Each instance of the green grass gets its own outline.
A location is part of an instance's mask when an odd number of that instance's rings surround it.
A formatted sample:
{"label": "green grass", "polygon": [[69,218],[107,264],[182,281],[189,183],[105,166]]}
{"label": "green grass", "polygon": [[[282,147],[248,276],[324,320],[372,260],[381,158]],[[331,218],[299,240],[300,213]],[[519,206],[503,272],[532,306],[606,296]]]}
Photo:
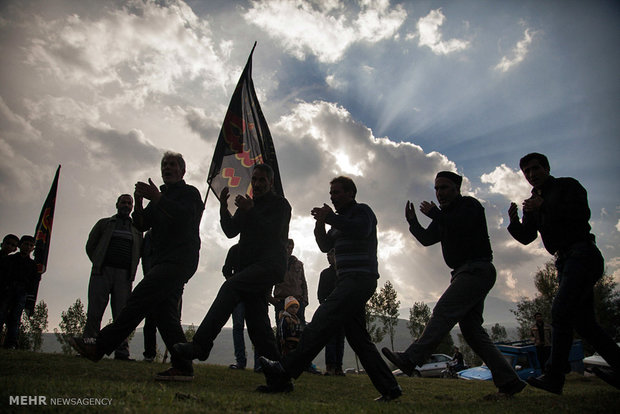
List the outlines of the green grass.
{"label": "green grass", "polygon": [[[145,413],[240,413],[438,413],[544,413],[573,412],[577,413],[618,412],[620,392],[594,377],[583,377],[573,373],[568,377],[563,396],[558,396],[528,387],[514,398],[501,401],[485,401],[482,397],[496,391],[491,382],[399,377],[398,381],[405,392],[399,401],[385,404],[373,402],[378,394],[366,376],[328,377],[306,374],[295,381],[295,391],[289,394],[263,395],[254,391],[257,385],[264,383],[264,377],[250,370],[234,371],[222,366],[195,364],[195,380],[190,383],[162,383],[153,380],[154,374],[169,367],[160,363],[122,362],[106,359],[95,364],[80,357],[17,351],[0,350],[0,413],[70,412]],[[111,406],[51,406],[50,399],[61,397],[112,399]],[[9,405],[9,397],[17,395],[47,396],[48,406],[21,406]]]}

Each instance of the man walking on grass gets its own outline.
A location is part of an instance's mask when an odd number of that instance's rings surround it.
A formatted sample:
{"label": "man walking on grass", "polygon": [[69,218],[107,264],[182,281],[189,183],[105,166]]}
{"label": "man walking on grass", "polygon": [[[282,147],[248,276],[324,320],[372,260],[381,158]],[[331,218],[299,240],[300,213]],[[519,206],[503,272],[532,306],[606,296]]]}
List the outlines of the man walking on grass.
{"label": "man walking on grass", "polygon": [[258,354],[276,360],[279,356],[274,335],[269,321],[267,297],[274,285],[282,281],[286,270],[287,258],[286,249],[291,211],[290,205],[286,199],[274,192],[274,171],[268,164],[256,164],[251,177],[253,195],[238,195],[235,200],[236,212],[232,217],[228,210],[229,189],[225,186],[220,195],[220,221],[222,229],[228,238],[233,238],[239,235],[239,252],[238,261],[239,269],[222,284],[217,295],[195,334],[192,342],[180,341],[174,346],[174,350],[188,360],[196,359],[207,360],[214,341],[238,304],[243,303],[245,307],[245,318],[250,338]]}
{"label": "man walking on grass", "polygon": [[[138,182],[135,186],[135,194],[136,204],[133,216],[136,227],[143,232],[152,229],[152,267],[133,291],[125,307],[114,322],[102,329],[96,340],[88,341],[82,338],[69,338],[69,343],[82,355],[95,362],[99,360],[106,354],[110,354],[137,326],[148,315],[153,317],[167,348],[171,350],[171,368],[156,375],[156,380],[169,381],[191,381],[193,377],[192,360],[183,358],[171,348],[175,343],[186,341],[180,322],[179,301],[182,295],[185,283],[192,277],[198,265],[200,244],[199,225],[204,206],[198,189],[184,182],[185,162],[181,154],[166,152],[161,160],[161,171],[164,184],[159,189],[149,178],[148,183]],[[143,198],[150,201],[146,208],[142,208]]]}
{"label": "man walking on grass", "polygon": [[418,221],[413,203],[407,200],[405,212],[411,233],[423,246],[429,246],[440,242],[445,262],[452,269],[450,285],[439,299],[421,336],[403,352],[395,352],[386,347],[382,349],[383,354],[407,375],[411,376],[417,365],[421,366],[457,322],[466,341],[488,366],[492,373],[494,383],[499,390],[497,394],[493,394],[488,398],[500,398],[509,397],[521,391],[526,385],[518,376],[491,340],[482,326],[484,301],[496,281],[496,271],[492,263],[492,252],[488,234],[484,209],[475,198],[460,195],[462,177],[452,172],[442,171],[437,174],[435,181],[435,190],[439,208],[432,202],[423,201],[419,210],[433,220],[427,228],[423,228]]}
{"label": "man walking on grass", "polygon": [[546,250],[557,257],[556,263],[559,285],[552,304],[552,334],[551,355],[543,375],[539,377],[531,377],[527,380],[530,385],[557,394],[562,393],[574,329],[594,347],[610,366],[609,370],[594,368],[593,373],[620,390],[620,349],[610,336],[597,323],[594,310],[594,286],[603,275],[604,260],[597,246],[589,224],[590,214],[586,191],[577,180],[569,177],[556,178],[550,175],[550,166],[547,157],[538,153],[531,153],[521,158],[519,165],[526,179],[532,186],[532,196],[523,202],[523,218],[520,222],[517,204],[511,203],[508,211],[510,219],[508,230],[513,237],[522,244],[530,244],[540,234]]}
{"label": "man walking on grass", "polygon": [[[340,329],[344,329],[346,337],[353,350],[358,356],[367,374],[375,387],[382,395],[375,400],[383,402],[394,400],[402,396],[402,391],[395,378],[377,350],[366,329],[365,312],[365,304],[375,291],[378,277],[377,246],[377,219],[369,206],[356,202],[355,198],[357,190],[353,181],[347,177],[337,177],[330,182],[330,197],[336,212],[326,205],[312,209],[311,213],[316,221],[314,233],[319,249],[326,253],[333,248],[335,252],[336,271],[338,276],[336,287],[315,312],[311,321],[304,329],[296,349],[278,361],[260,357],[267,384],[258,387],[258,391],[268,393],[288,392],[294,389],[290,378],[298,378],[317,355]],[[332,226],[330,230],[326,232],[325,224]]]}

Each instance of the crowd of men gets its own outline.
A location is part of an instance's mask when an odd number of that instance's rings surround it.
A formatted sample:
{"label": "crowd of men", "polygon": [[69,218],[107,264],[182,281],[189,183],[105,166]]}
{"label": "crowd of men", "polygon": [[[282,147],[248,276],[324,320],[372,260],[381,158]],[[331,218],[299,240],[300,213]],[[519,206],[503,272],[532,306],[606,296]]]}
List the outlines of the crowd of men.
{"label": "crowd of men", "polygon": [[[198,190],[184,181],[186,165],[181,154],[166,152],[161,160],[162,186],[158,188],[152,181],[135,183],[134,197],[125,193],[116,200],[117,215],[100,220],[91,231],[86,249],[93,264],[89,286],[88,323],[83,336],[68,339],[72,346],[82,355],[95,362],[114,352],[117,359],[128,359],[126,339],[145,317],[159,329],[171,357],[171,368],[156,375],[157,380],[191,381],[194,375],[192,360],[206,360],[223,325],[242,308],[241,327],[244,320],[267,383],[256,388],[263,393],[291,392],[294,380],[311,366],[313,359],[325,347],[329,374],[342,374],[342,352],[345,337],[380,395],[376,401],[391,401],[402,396],[402,389],[366,330],[365,305],[376,289],[379,276],[377,254],[377,219],[371,207],[356,200],[357,188],[351,177],[335,177],[328,185],[333,209],[327,203],[310,210],[315,223],[314,234],[319,249],[330,257],[330,267],[322,273],[318,308],[307,325],[302,308],[309,302],[302,263],[292,256],[292,241],[288,237],[291,207],[288,201],[274,191],[274,170],[267,164],[256,164],[251,177],[252,195],[237,195],[232,201],[227,187],[219,193],[221,230],[230,239],[239,237],[223,282],[191,342],[187,341],[180,322],[180,305],[184,286],[197,269],[200,248],[199,225],[204,206]],[[609,363],[611,370],[595,370],[596,375],[620,389],[620,349],[595,320],[592,289],[603,273],[603,260],[588,223],[590,216],[586,190],[573,178],[553,178],[546,156],[534,152],[520,159],[520,169],[532,187],[532,196],[522,203],[522,218],[515,203],[510,204],[508,232],[518,241],[527,245],[541,235],[545,248],[557,258],[559,288],[552,305],[552,330],[539,323],[540,352],[550,354],[541,376],[528,378],[528,385],[561,395],[574,329]],[[382,354],[405,374],[412,375],[416,366],[423,364],[447,333],[458,323],[466,341],[490,369],[498,391],[494,398],[511,397],[527,387],[496,347],[482,326],[484,301],[497,280],[484,209],[477,199],[461,194],[462,177],[451,171],[437,173],[434,184],[438,204],[422,200],[418,210],[432,220],[425,229],[418,220],[414,203],[407,200],[404,213],[413,237],[424,246],[440,243],[445,263],[451,270],[450,283],[438,301],[421,336],[401,353],[383,347]],[[305,325],[293,349],[280,353],[269,318],[269,304],[286,311],[289,304],[295,304],[294,313]],[[5,286],[18,269],[26,268],[24,257],[29,258],[29,240],[21,238],[19,259],[1,258],[2,292],[1,323],[6,316]],[[144,278],[131,290],[139,259],[144,254],[142,232],[149,233],[149,253]],[[113,322],[100,330],[101,316],[111,296]],[[16,240],[4,240],[1,251],[10,249]],[[245,368],[245,360],[237,358],[235,369]],[[228,209],[231,201],[237,207],[233,215]],[[552,346],[544,350],[545,336]]]}

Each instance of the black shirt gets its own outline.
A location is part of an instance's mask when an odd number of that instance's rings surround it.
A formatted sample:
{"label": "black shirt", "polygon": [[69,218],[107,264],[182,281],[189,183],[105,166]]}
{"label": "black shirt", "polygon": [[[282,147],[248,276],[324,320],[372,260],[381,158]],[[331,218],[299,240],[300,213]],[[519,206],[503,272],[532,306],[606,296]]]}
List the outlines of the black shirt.
{"label": "black shirt", "polygon": [[432,222],[425,230],[416,219],[410,222],[410,231],[420,243],[426,246],[441,242],[443,256],[446,263],[450,268],[455,269],[468,262],[479,260],[492,260],[492,251],[489,239],[484,209],[477,199],[472,197],[459,195],[454,201],[444,208],[440,209],[435,207],[429,212]]}
{"label": "black shirt", "polygon": [[555,178],[551,175],[540,189],[533,189],[531,193],[540,195],[544,200],[539,210],[532,212],[524,212],[522,222],[515,221],[509,224],[508,230],[515,239],[523,244],[529,244],[537,238],[537,232],[540,232],[545,247],[548,252],[553,254],[574,244],[581,241],[594,240],[594,236],[590,232],[591,228],[588,222],[590,215],[586,191],[577,180],[569,177]]}
{"label": "black shirt", "polygon": [[0,259],[0,291],[8,289],[19,294],[29,293],[33,293],[37,287],[41,277],[37,270],[37,267],[33,259],[28,256],[23,256],[21,253],[11,254]]}
{"label": "black shirt", "polygon": [[318,285],[317,298],[318,296],[319,303],[323,303],[328,296],[335,288],[337,281],[337,276],[336,269],[331,265],[320,273],[320,277]]}
{"label": "black shirt", "polygon": [[151,227],[152,265],[167,263],[179,264],[188,269],[195,271],[198,265],[200,245],[199,226],[204,206],[199,191],[194,187],[182,180],[172,185],[164,185],[160,187],[162,195],[158,203],[150,202],[141,214],[134,210],[133,217],[135,227],[144,232]]}
{"label": "black shirt", "polygon": [[240,234],[239,243],[239,270],[243,269],[255,263],[261,263],[273,269],[277,273],[276,278],[282,281],[287,268],[287,256],[286,247],[288,239],[289,224],[291,216],[291,206],[285,198],[271,192],[253,200],[254,207],[247,211],[237,209],[233,217],[227,210],[220,213],[220,224],[227,237],[232,238]]}

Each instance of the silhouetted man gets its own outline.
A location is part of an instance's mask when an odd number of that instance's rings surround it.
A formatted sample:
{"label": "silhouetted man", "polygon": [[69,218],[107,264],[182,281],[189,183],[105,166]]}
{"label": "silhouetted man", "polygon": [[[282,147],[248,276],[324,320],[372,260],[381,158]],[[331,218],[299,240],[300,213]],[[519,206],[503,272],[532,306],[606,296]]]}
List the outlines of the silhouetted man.
{"label": "silhouetted man", "polygon": [[236,211],[233,217],[228,210],[229,191],[227,187],[222,190],[220,196],[220,221],[222,229],[228,238],[233,238],[239,235],[239,270],[225,281],[195,334],[192,342],[175,344],[174,349],[188,359],[206,360],[213,346],[213,342],[239,302],[245,304],[245,317],[250,338],[259,355],[265,355],[272,359],[278,359],[278,354],[274,334],[269,321],[267,297],[273,285],[283,280],[287,262],[286,248],[291,212],[291,208],[287,200],[273,191],[274,183],[274,173],[271,167],[265,164],[259,164],[254,167],[251,180],[253,196],[239,195],[235,199]]}
{"label": "silhouetted man", "polygon": [[541,313],[537,311],[534,316],[535,318],[535,322],[530,331],[533,341],[537,351],[537,357],[542,372],[546,372],[546,363],[550,355],[551,349],[551,326],[545,322]]}
{"label": "silhouetted man", "polygon": [[0,259],[16,251],[19,244],[19,239],[16,235],[12,234],[8,234],[4,237],[0,247]]}
{"label": "silhouetted man", "polygon": [[[93,265],[91,272],[88,290],[87,318],[83,336],[89,338],[96,338],[100,331],[102,318],[109,301],[111,305],[112,317],[116,318],[125,305],[131,292],[141,254],[142,244],[142,233],[133,224],[130,214],[133,209],[133,198],[128,194],[123,194],[118,197],[116,204],[117,214],[100,220],[95,225],[90,232],[86,245],[86,252]],[[115,351],[115,360],[130,360],[128,341],[124,340]]]}
{"label": "silhouetted man", "polygon": [[513,237],[523,244],[530,244],[540,234],[546,250],[557,257],[556,263],[559,285],[552,304],[552,345],[550,363],[544,375],[527,379],[530,385],[558,394],[562,393],[565,377],[565,371],[573,338],[573,328],[577,331],[583,339],[587,340],[611,367],[611,372],[593,369],[597,375],[615,387],[620,389],[620,349],[613,340],[598,324],[595,317],[593,297],[593,287],[603,274],[604,260],[596,245],[589,223],[590,213],[586,191],[577,180],[569,177],[556,178],[550,175],[550,165],[545,155],[537,153],[531,153],[521,158],[519,165],[526,179],[532,186],[532,196],[523,202],[523,221],[519,219],[517,204],[512,202],[508,211],[510,219],[508,230]]}
{"label": "silhouetted man", "polygon": [[[146,315],[152,316],[166,345],[171,352],[172,367],[156,375],[154,379],[166,381],[191,381],[193,377],[192,361],[183,358],[171,349],[173,344],[186,341],[180,322],[179,301],[182,295],[185,283],[192,277],[198,265],[200,244],[199,225],[204,205],[199,192],[196,188],[185,183],[183,177],[186,171],[185,162],[181,154],[166,152],[161,160],[161,171],[164,184],[159,189],[149,178],[148,183],[138,182],[135,186],[136,207],[133,216],[136,227],[142,231],[152,230],[152,268],[134,289],[124,309],[114,322],[102,329],[96,341],[86,341],[81,338],[70,338],[71,345],[82,355],[94,361],[100,360],[104,354],[110,354],[138,325]],[[150,200],[146,208],[142,208],[143,198]]]}
{"label": "silhouetted man", "polygon": [[[330,183],[330,197],[336,211],[335,213],[327,204],[312,209],[311,213],[316,221],[314,233],[319,249],[326,253],[333,248],[335,252],[335,260],[338,280],[335,288],[315,312],[311,321],[304,329],[296,349],[285,356],[279,361],[260,358],[268,385],[259,386],[258,391],[271,393],[278,392],[290,392],[293,388],[290,378],[298,378],[339,329],[344,328],[347,341],[358,356],[367,374],[375,387],[381,394],[376,401],[390,401],[402,396],[402,391],[395,378],[377,350],[366,329],[365,312],[365,304],[375,291],[378,277],[376,216],[368,205],[355,202],[357,188],[350,178],[341,176],[333,179]],[[330,224],[331,228],[327,233],[325,224]]]}
{"label": "silhouetted man", "polygon": [[482,326],[484,301],[496,281],[496,270],[492,263],[492,252],[488,234],[485,214],[482,206],[475,198],[460,195],[462,177],[452,172],[442,171],[437,174],[435,181],[435,190],[439,208],[432,202],[423,201],[419,210],[433,220],[426,229],[421,226],[417,218],[413,203],[407,200],[405,212],[410,231],[422,245],[429,246],[440,242],[445,262],[452,269],[450,285],[439,299],[421,336],[403,352],[394,352],[387,348],[382,349],[383,354],[407,375],[411,376],[417,365],[421,366],[457,322],[466,341],[491,370],[494,383],[499,391],[494,397],[509,397],[521,391],[526,385],[517,375],[501,353],[495,346]]}
{"label": "silhouetted man", "polygon": [[27,295],[33,293],[41,278],[34,261],[30,256],[35,246],[35,239],[31,236],[25,235],[20,239],[19,246],[19,252],[5,257],[0,261],[0,332],[5,322],[7,327],[4,343],[5,348],[13,349],[17,348],[18,343],[19,327],[21,323],[21,318],[25,305]]}

